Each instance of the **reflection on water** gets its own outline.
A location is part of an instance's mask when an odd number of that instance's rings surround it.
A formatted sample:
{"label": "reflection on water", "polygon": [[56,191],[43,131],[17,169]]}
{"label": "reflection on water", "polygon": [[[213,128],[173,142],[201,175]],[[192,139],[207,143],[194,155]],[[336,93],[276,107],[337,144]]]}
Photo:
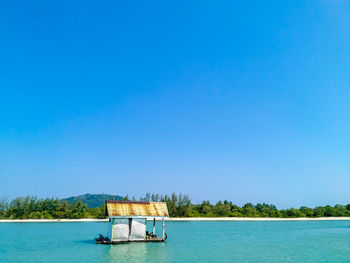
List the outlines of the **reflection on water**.
{"label": "reflection on water", "polygon": [[130,244],[108,245],[107,244],[108,248],[106,255],[105,262],[116,262],[120,261],[139,262],[145,262],[145,260],[147,253],[146,244],[144,243],[130,243]]}
{"label": "reflection on water", "polygon": [[[104,263],[115,262],[139,262],[141,263],[162,261],[166,259],[166,247],[164,243],[127,243],[129,244],[106,245],[106,250],[104,254],[105,256],[103,261]],[[155,249],[155,246],[162,248],[159,250]]]}

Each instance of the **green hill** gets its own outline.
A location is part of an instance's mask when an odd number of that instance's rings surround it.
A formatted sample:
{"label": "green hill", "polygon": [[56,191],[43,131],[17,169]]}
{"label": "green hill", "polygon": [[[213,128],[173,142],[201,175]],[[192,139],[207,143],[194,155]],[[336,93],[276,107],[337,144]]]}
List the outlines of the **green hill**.
{"label": "green hill", "polygon": [[62,199],[61,200],[61,201],[65,201],[71,203],[80,200],[84,203],[87,204],[88,208],[94,208],[99,207],[105,203],[105,200],[119,200],[123,199],[123,197],[118,195],[100,194],[83,194],[85,195],[74,196]]}

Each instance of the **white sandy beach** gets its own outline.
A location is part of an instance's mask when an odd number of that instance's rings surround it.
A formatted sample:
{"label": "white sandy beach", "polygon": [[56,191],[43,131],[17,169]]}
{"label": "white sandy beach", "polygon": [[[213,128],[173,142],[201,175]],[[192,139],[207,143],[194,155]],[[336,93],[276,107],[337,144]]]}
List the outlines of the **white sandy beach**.
{"label": "white sandy beach", "polygon": [[[350,221],[350,217],[331,217],[309,218],[259,218],[237,217],[230,217],[212,218],[208,218],[200,217],[202,218],[195,217],[197,218],[168,218],[164,221],[327,221],[346,220]],[[59,222],[63,222],[61,223],[68,222],[108,222],[108,219],[91,219],[88,218],[84,219],[16,219],[10,220],[8,219],[0,220],[0,223],[38,223]]]}
{"label": "white sandy beach", "polygon": [[345,220],[350,220],[350,217],[330,217],[310,218],[259,218],[239,217],[231,217],[211,218],[205,218],[201,217],[203,218],[169,218],[165,220],[168,221],[324,221]]}
{"label": "white sandy beach", "polygon": [[108,222],[108,219],[93,219],[86,218],[82,219],[3,219],[1,220],[0,218],[0,223],[39,223],[58,222]]}

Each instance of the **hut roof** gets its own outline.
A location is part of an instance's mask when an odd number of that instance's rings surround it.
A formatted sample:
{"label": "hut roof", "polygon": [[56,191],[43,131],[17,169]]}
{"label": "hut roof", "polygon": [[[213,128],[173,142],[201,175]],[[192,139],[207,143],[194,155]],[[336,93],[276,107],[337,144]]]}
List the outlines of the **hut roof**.
{"label": "hut roof", "polygon": [[130,201],[124,201],[106,200],[106,212],[109,217],[118,216],[129,216],[162,217],[169,217],[167,206],[165,202],[152,202]]}

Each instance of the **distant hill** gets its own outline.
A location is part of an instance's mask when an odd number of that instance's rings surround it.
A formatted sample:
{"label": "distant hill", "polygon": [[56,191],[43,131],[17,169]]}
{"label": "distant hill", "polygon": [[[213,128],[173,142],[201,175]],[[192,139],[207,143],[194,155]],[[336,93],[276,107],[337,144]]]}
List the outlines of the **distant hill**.
{"label": "distant hill", "polygon": [[105,200],[119,200],[123,199],[123,197],[118,195],[100,194],[83,194],[85,195],[74,196],[62,199],[61,200],[61,201],[65,201],[71,203],[80,200],[84,203],[90,208],[94,208],[99,207],[105,203]]}

